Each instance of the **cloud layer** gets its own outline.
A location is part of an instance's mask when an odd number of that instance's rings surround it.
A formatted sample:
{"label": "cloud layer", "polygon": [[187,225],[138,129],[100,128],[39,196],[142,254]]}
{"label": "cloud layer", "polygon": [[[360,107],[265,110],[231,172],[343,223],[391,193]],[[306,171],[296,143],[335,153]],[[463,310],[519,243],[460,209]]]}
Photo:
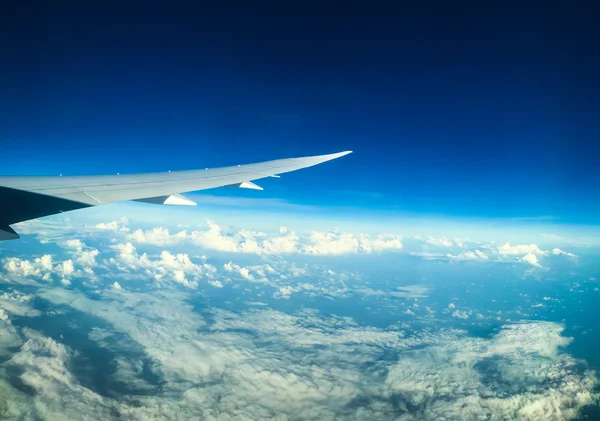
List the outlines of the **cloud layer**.
{"label": "cloud layer", "polygon": [[[426,420],[453,419],[558,420],[574,419],[582,407],[595,402],[596,376],[561,349],[572,341],[562,335],[562,325],[544,322],[508,325],[491,338],[477,338],[456,330],[425,331],[415,334],[397,328],[381,329],[356,324],[352,319],[322,316],[313,310],[290,314],[264,309],[238,313],[210,307],[203,315],[195,313],[182,295],[168,293],[140,294],[115,291],[93,300],[80,293],[51,288],[39,295],[56,306],[93,316],[105,321],[110,328],[92,330],[89,338],[116,355],[108,384],[128,385],[117,393],[102,395],[85,385],[71,369],[78,351],[29,328],[15,329],[5,322],[1,332],[12,337],[11,345],[20,347],[1,367],[4,378],[13,381],[0,383],[0,388],[10,403],[3,415],[98,419],[191,419],[224,420],[300,419],[307,420],[339,419]],[[144,358],[150,362],[150,371],[160,380],[150,384],[144,376]],[[34,393],[29,397],[13,387],[16,379]],[[142,348],[145,356],[128,352],[134,343]]]}
{"label": "cloud layer", "polygon": [[[234,420],[441,420],[446,419],[573,420],[584,406],[597,403],[597,375],[565,351],[572,339],[564,337],[564,325],[551,322],[510,322],[529,317],[527,313],[563,305],[565,298],[521,295],[520,307],[510,309],[468,305],[470,290],[487,288],[480,276],[462,283],[445,278],[445,269],[530,267],[537,273],[546,273],[553,260],[576,266],[577,255],[557,248],[546,251],[534,244],[475,242],[462,238],[425,236],[404,241],[400,235],[315,230],[301,234],[284,226],[272,233],[231,228],[210,221],[205,229],[136,228],[127,219],[87,225],[93,235],[77,238],[52,234],[36,256],[3,257],[0,283],[0,418],[41,419]],[[424,262],[410,256],[410,272],[398,262],[407,253],[417,254]],[[491,328],[486,336],[469,334],[469,327]],[[100,368],[85,352],[103,356],[106,365]],[[43,316],[48,330],[33,322],[29,328],[27,321]],[[584,291],[582,284],[573,282],[573,294]],[[61,314],[68,323],[49,324]],[[354,317],[336,316],[338,310]],[[100,377],[91,382],[89,372]]]}
{"label": "cloud layer", "polygon": [[375,236],[342,232],[312,231],[308,236],[300,236],[284,227],[275,235],[266,233],[243,230],[234,231],[228,230],[212,221],[207,221],[208,229],[191,231],[183,230],[172,235],[167,228],[159,227],[148,230],[137,229],[126,238],[133,243],[148,244],[159,246],[170,246],[183,243],[192,244],[202,248],[234,253],[277,254],[297,253],[315,255],[335,255],[382,252],[388,250],[398,250],[402,248],[401,236],[394,234],[382,234]]}

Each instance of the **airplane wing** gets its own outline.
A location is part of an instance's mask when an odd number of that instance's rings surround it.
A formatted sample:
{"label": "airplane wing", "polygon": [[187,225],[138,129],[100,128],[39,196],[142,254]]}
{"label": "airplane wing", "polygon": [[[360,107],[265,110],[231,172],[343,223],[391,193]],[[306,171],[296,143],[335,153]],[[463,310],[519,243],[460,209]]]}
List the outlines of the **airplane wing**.
{"label": "airplane wing", "polygon": [[9,225],[28,220],[59,213],[87,207],[128,200],[170,205],[194,205],[195,203],[179,194],[189,192],[227,186],[244,188],[259,189],[252,181],[316,165],[352,153],[348,151],[332,154],[298,158],[282,159],[252,164],[210,169],[139,174],[87,176],[0,176],[0,240],[17,239],[18,235]]}

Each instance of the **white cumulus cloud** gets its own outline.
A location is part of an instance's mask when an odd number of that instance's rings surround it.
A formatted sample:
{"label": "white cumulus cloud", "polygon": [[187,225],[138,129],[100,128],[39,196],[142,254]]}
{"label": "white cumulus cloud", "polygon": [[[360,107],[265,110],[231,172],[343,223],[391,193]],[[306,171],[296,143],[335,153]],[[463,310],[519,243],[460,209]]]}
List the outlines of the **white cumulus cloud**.
{"label": "white cumulus cloud", "polygon": [[526,255],[521,258],[521,260],[535,267],[541,267],[537,256],[531,252],[528,252]]}
{"label": "white cumulus cloud", "polygon": [[524,255],[528,254],[541,255],[545,255],[548,253],[541,250],[538,246],[534,244],[524,245],[512,245],[508,242],[498,247],[498,253],[501,255]]}
{"label": "white cumulus cloud", "polygon": [[449,239],[445,237],[439,237],[428,236],[426,241],[427,243],[435,246],[446,247],[451,247],[453,246],[453,242]]}
{"label": "white cumulus cloud", "polygon": [[558,248],[554,248],[552,251],[552,254],[557,255],[562,255],[573,258],[577,258],[577,256],[575,254],[568,252],[562,250]]}
{"label": "white cumulus cloud", "polygon": [[158,246],[171,246],[185,242],[190,243],[205,249],[236,253],[266,254],[264,255],[296,253],[318,255],[338,255],[362,253],[377,253],[385,251],[402,249],[402,239],[399,235],[386,233],[373,236],[361,233],[339,233],[327,231],[312,231],[308,236],[300,236],[293,231],[283,227],[275,234],[270,234],[245,230],[237,230],[226,229],[215,222],[208,220],[208,230],[183,231],[173,234],[166,228],[158,227],[148,230],[137,229],[127,236],[126,241],[138,244],[150,244]]}

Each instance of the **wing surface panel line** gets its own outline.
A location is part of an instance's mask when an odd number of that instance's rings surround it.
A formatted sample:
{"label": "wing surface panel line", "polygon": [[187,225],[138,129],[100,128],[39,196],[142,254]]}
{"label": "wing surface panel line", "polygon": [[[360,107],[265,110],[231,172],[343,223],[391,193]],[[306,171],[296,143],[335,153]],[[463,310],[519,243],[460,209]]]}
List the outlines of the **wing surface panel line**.
{"label": "wing surface panel line", "polygon": [[82,193],[83,193],[88,196],[92,199],[96,201],[97,202],[99,203],[97,204],[102,204],[104,203],[92,195],[85,191],[81,190],[78,190]]}

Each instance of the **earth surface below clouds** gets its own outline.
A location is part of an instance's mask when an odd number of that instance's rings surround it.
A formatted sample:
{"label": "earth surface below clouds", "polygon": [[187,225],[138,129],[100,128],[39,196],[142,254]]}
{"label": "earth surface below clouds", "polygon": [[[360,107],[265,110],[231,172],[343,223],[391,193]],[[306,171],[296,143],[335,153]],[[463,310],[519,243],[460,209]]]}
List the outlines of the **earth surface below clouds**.
{"label": "earth surface below clouds", "polygon": [[566,420],[597,416],[598,327],[596,305],[600,295],[594,275],[599,270],[592,249],[475,241],[445,237],[404,237],[399,234],[322,231],[302,232],[276,225],[270,232],[254,231],[248,226],[229,227],[217,220],[194,226],[155,226],[121,219],[79,218],[74,215],[20,224],[22,240],[0,243],[0,419],[267,420]]}

